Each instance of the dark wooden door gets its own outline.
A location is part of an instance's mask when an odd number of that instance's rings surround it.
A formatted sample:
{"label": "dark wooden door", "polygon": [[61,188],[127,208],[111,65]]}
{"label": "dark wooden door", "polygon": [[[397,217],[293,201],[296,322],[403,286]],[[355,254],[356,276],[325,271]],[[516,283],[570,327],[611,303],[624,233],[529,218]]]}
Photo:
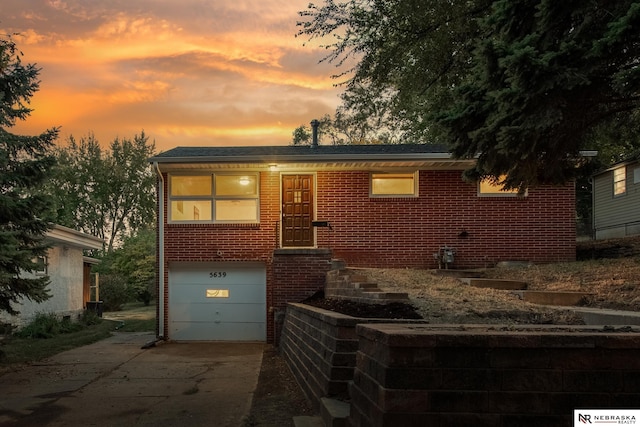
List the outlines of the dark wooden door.
{"label": "dark wooden door", "polygon": [[314,236],[312,224],[313,216],[313,175],[283,175],[282,178],[282,243],[283,247],[310,247],[314,246]]}

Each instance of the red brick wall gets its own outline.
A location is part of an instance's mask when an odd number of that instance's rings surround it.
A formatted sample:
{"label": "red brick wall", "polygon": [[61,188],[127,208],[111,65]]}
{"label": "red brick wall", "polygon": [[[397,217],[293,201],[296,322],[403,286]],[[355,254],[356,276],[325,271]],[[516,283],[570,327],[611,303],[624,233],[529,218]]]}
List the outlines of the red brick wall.
{"label": "red brick wall", "polygon": [[[317,247],[332,250],[334,257],[342,258],[351,266],[437,268],[433,255],[441,246],[447,245],[456,248],[454,268],[491,266],[500,261],[523,260],[538,262],[568,261],[575,260],[574,185],[530,189],[526,198],[502,197],[477,197],[477,185],[461,182],[461,171],[420,171],[418,198],[369,198],[369,172],[352,171],[317,171],[317,219],[330,221],[333,229],[321,228],[317,229]],[[274,314],[290,301],[297,302],[322,286],[330,255],[324,252],[273,257],[279,241],[280,201],[280,174],[264,171],[260,176],[260,223],[248,225],[198,224],[167,224],[165,210],[165,268],[173,261],[263,261],[267,268],[268,339],[275,340]],[[168,307],[168,291],[165,286],[165,314]],[[165,285],[169,278],[164,271]],[[459,237],[464,230],[466,238]]]}
{"label": "red brick wall", "polygon": [[[336,257],[343,258],[349,266],[403,267],[436,268],[437,264],[432,255],[442,246],[447,245],[456,248],[454,267],[483,267],[507,260],[523,260],[535,262],[571,261],[575,258],[574,185],[529,189],[527,197],[478,197],[476,184],[462,182],[461,171],[421,171],[419,179],[419,198],[369,198],[369,172],[342,172],[323,172],[318,174],[318,219],[330,220],[333,231],[319,231],[319,242],[332,248]],[[466,231],[466,238],[459,235]]]}

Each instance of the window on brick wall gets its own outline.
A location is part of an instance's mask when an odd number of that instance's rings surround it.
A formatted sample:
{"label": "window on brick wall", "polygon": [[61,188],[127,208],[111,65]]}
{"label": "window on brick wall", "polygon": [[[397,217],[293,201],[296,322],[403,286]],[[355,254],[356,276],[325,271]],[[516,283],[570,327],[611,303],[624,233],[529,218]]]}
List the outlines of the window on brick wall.
{"label": "window on brick wall", "polygon": [[171,222],[199,222],[222,223],[257,223],[259,219],[259,179],[257,173],[216,173],[203,175],[170,175],[169,184],[169,217]]}
{"label": "window on brick wall", "polygon": [[[485,179],[478,182],[478,196],[511,196],[513,197],[518,196],[518,190],[516,189],[507,190],[503,188],[504,177],[501,177],[497,180]],[[528,193],[525,191],[525,197]]]}
{"label": "window on brick wall", "polygon": [[370,196],[375,197],[418,197],[418,171],[406,173],[370,173]]}
{"label": "window on brick wall", "polygon": [[618,168],[614,169],[613,174],[613,192],[614,196],[618,196],[622,195],[626,193],[626,165]]}

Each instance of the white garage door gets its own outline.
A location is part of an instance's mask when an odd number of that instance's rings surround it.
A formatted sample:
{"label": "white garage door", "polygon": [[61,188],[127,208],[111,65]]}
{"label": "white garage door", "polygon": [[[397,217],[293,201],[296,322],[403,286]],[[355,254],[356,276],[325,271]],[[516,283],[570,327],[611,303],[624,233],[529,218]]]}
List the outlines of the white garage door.
{"label": "white garage door", "polygon": [[266,270],[264,264],[256,263],[241,263],[196,263],[172,264],[169,270],[169,338],[176,340],[266,341]]}

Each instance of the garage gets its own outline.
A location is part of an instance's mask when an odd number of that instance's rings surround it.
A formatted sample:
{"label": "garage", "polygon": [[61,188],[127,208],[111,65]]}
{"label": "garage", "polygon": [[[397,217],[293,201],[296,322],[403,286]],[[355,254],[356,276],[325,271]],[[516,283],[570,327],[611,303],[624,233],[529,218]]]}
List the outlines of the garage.
{"label": "garage", "polygon": [[264,264],[256,263],[236,262],[238,263],[173,263],[169,269],[169,338],[174,340],[193,341],[266,341],[266,270]]}

